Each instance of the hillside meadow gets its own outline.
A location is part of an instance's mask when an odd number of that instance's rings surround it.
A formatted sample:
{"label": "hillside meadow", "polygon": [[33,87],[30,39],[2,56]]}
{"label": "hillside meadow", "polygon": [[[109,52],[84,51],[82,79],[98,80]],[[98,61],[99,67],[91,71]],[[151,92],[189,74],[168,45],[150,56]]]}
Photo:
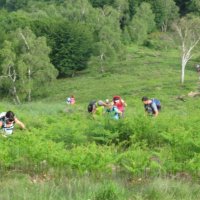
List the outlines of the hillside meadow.
{"label": "hillside meadow", "polygon": [[[26,130],[19,130],[16,125],[14,134],[10,137],[0,139],[0,172],[1,176],[0,189],[0,199],[21,199],[46,199],[101,200],[164,199],[199,199],[200,155],[199,117],[200,113],[199,97],[189,97],[187,93],[199,90],[199,76],[195,69],[196,57],[188,64],[186,71],[185,84],[180,85],[180,57],[177,49],[166,48],[157,50],[143,47],[129,46],[120,62],[105,66],[105,74],[98,72],[96,66],[91,67],[92,71],[87,71],[83,74],[73,78],[60,79],[47,88],[47,96],[36,101],[19,105],[15,105],[5,99],[0,102],[0,111],[13,110],[18,118],[26,124]],[[87,104],[94,99],[110,99],[115,95],[120,95],[127,103],[125,118],[115,122],[107,116],[92,118],[87,112]],[[162,102],[162,111],[157,118],[145,117],[141,100],[142,96],[156,97]],[[66,97],[73,94],[76,98],[76,105],[70,107],[65,104]],[[183,101],[178,98],[183,96]]]}

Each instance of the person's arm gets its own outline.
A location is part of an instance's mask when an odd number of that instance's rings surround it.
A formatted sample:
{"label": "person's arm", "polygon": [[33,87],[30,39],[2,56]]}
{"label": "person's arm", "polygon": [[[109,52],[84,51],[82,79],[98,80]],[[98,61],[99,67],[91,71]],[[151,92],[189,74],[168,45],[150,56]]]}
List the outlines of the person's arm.
{"label": "person's arm", "polygon": [[2,127],[3,123],[4,122],[0,121],[0,127]]}
{"label": "person's arm", "polygon": [[122,112],[118,110],[118,112],[117,112],[121,118],[122,116]]}
{"label": "person's arm", "polygon": [[25,125],[19,120],[16,118],[14,119],[16,120],[14,120],[16,124],[18,124],[19,125],[21,129],[25,129]]}
{"label": "person's arm", "polygon": [[106,107],[109,107],[109,105],[101,100],[99,100],[98,103],[98,105]]}
{"label": "person's arm", "polygon": [[157,117],[159,113],[157,107],[155,103],[151,103],[153,104],[151,105],[154,111],[154,116]]}
{"label": "person's arm", "polygon": [[127,107],[127,105],[125,101],[123,100],[121,100],[122,103],[124,107]]}
{"label": "person's arm", "polygon": [[114,111],[117,113],[118,113],[119,116],[122,117],[122,112],[116,107],[114,107]]}

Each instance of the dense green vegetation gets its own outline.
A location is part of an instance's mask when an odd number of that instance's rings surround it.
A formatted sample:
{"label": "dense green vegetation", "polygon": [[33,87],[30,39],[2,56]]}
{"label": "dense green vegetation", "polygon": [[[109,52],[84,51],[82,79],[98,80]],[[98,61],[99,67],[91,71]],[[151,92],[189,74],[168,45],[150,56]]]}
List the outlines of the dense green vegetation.
{"label": "dense green vegetation", "polygon": [[[176,50],[158,51],[132,46],[127,49],[126,62],[117,63],[111,68],[112,73],[107,73],[103,75],[93,75],[89,74],[71,79],[59,80],[48,91],[49,96],[39,101],[16,106],[9,103],[0,103],[1,110],[11,109],[17,113],[17,117],[26,124],[27,130],[21,131],[16,129],[15,134],[8,138],[2,138],[0,142],[1,162],[1,173],[4,177],[4,183],[9,183],[10,176],[14,176],[13,172],[27,175],[17,176],[11,185],[21,191],[21,195],[28,196],[33,199],[38,199],[32,195],[38,189],[42,199],[54,198],[58,195],[70,195],[62,199],[101,199],[105,198],[110,199],[132,199],[147,199],[164,198],[163,189],[153,185],[152,178],[159,177],[175,178],[179,180],[196,181],[199,176],[199,153],[200,149],[198,129],[199,103],[199,98],[187,97],[188,92],[198,89],[198,73],[194,70],[195,60],[191,62],[186,74],[186,86],[181,86],[177,77],[180,71],[178,55]],[[86,112],[87,103],[92,99],[100,99],[110,98],[116,93],[122,95],[127,102],[126,118],[118,122],[113,121],[105,117],[92,120]],[[163,110],[157,119],[145,117],[141,100],[143,94],[159,98],[163,105]],[[167,190],[166,195],[175,199],[183,195],[192,188],[196,191],[195,186],[163,179],[160,184],[170,185],[174,183],[175,191]],[[65,107],[65,95],[74,93],[78,103],[73,107]],[[2,189],[5,198],[10,199],[7,184]],[[191,192],[185,198],[195,199],[199,194]],[[82,189],[81,184],[93,185],[91,189]],[[24,190],[22,184],[26,184],[28,180],[28,188],[29,194]],[[70,189],[75,184],[80,185],[75,192]],[[185,95],[185,101],[181,101],[175,97]],[[45,189],[45,193],[40,192],[41,183]],[[66,182],[65,178],[69,179],[66,186],[61,184]],[[57,193],[51,193],[56,187]],[[159,180],[155,180],[155,184],[159,184]],[[181,191],[181,187],[186,188]],[[67,194],[63,191],[68,190]],[[172,58],[167,60],[168,56]]]}
{"label": "dense green vegetation", "polygon": [[[16,126],[13,136],[5,138],[0,136],[0,174],[2,178],[0,184],[0,199],[60,199],[87,200],[178,199],[199,199],[200,154],[199,117],[200,113],[199,96],[193,97],[187,95],[192,91],[199,92],[199,75],[195,67],[199,62],[199,48],[200,30],[199,5],[198,1],[150,0],[76,0],[6,1],[0,0],[0,88],[1,98],[0,107],[1,111],[13,110],[19,119],[26,124],[26,130],[21,130]],[[107,116],[92,118],[87,112],[87,104],[94,99],[110,99],[115,95],[121,95],[128,105],[126,109],[125,118],[115,122]],[[141,99],[144,95],[158,98],[162,104],[162,111],[157,118],[145,117]],[[77,103],[71,107],[65,103],[66,96],[75,95]]]}

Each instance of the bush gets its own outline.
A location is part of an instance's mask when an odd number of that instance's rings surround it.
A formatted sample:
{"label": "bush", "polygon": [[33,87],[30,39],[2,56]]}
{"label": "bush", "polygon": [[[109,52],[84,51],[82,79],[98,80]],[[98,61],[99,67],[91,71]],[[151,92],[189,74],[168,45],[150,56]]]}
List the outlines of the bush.
{"label": "bush", "polygon": [[144,43],[144,47],[145,45],[146,47],[158,50],[166,50],[170,48],[176,48],[176,46],[174,42],[167,33],[161,32],[153,32],[155,33],[151,33],[145,41]]}
{"label": "bush", "polygon": [[95,200],[121,200],[121,199],[123,192],[118,186],[113,183],[105,183],[99,190],[95,192],[94,199]]}

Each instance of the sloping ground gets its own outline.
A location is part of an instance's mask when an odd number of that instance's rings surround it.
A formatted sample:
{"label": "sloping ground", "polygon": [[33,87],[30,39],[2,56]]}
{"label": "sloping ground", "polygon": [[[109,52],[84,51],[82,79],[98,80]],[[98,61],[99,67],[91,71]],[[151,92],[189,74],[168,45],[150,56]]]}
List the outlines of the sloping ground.
{"label": "sloping ground", "polygon": [[[70,79],[58,80],[49,90],[49,97],[40,101],[25,104],[18,106],[3,102],[0,103],[0,111],[12,110],[16,113],[18,118],[26,124],[28,130],[22,131],[16,129],[15,134],[8,138],[1,138],[0,143],[0,172],[3,176],[12,171],[18,173],[27,174],[31,177],[39,177],[32,192],[39,191],[43,187],[47,187],[47,192],[45,197],[41,195],[41,199],[57,198],[56,194],[51,191],[57,187],[58,196],[66,192],[58,188],[62,185],[53,180],[62,177],[64,184],[70,177],[75,178],[81,186],[77,188],[78,192],[78,197],[72,195],[70,189],[65,193],[71,195],[70,199],[81,199],[82,195],[86,195],[82,199],[96,198],[107,199],[104,195],[108,195],[108,199],[116,199],[118,194],[122,194],[118,199],[164,199],[162,191],[166,192],[166,199],[187,199],[184,191],[179,191],[179,186],[174,185],[178,190],[171,189],[167,181],[160,181],[170,190],[158,189],[159,182],[154,188],[145,183],[147,178],[160,176],[169,177],[176,177],[180,174],[186,174],[189,180],[199,178],[200,148],[199,124],[200,106],[198,97],[193,98],[186,95],[190,92],[198,89],[198,75],[192,67],[194,63],[190,63],[186,73],[185,85],[181,86],[179,82],[180,72],[180,65],[177,51],[173,50],[159,52],[143,48],[130,47],[126,59],[109,67],[106,74],[87,75]],[[87,105],[90,100],[111,98],[116,94],[122,96],[128,103],[125,119],[115,122],[104,117],[92,120],[86,111]],[[141,98],[145,95],[152,97],[156,97],[161,100],[163,109],[158,118],[145,118]],[[119,175],[119,179],[108,185],[108,190],[102,186],[96,190],[92,196],[90,191],[81,191],[82,186],[86,184],[78,181],[85,175],[93,175],[99,185],[104,181],[100,179],[104,174],[109,180]],[[3,199],[26,199],[28,192],[22,191],[23,197],[19,195],[15,198],[11,198],[13,192],[3,181],[2,194]],[[77,104],[73,107],[66,107],[65,98],[71,94],[75,95]],[[118,186],[121,177],[125,177],[125,187]],[[199,196],[198,192],[187,197],[195,200],[195,195]],[[51,185],[43,185],[43,180],[51,181]],[[184,96],[184,101],[179,100],[176,96]],[[127,196],[125,191],[130,188],[131,194]],[[21,178],[17,176],[16,183],[18,189],[18,182]],[[134,180],[136,180],[136,189],[133,190]],[[93,182],[90,182],[88,188],[92,188]],[[19,184],[18,192],[23,186]],[[188,184],[185,191],[190,190]],[[140,180],[145,180],[140,186]],[[196,186],[190,186],[196,191]],[[35,199],[34,195],[28,199]]]}

